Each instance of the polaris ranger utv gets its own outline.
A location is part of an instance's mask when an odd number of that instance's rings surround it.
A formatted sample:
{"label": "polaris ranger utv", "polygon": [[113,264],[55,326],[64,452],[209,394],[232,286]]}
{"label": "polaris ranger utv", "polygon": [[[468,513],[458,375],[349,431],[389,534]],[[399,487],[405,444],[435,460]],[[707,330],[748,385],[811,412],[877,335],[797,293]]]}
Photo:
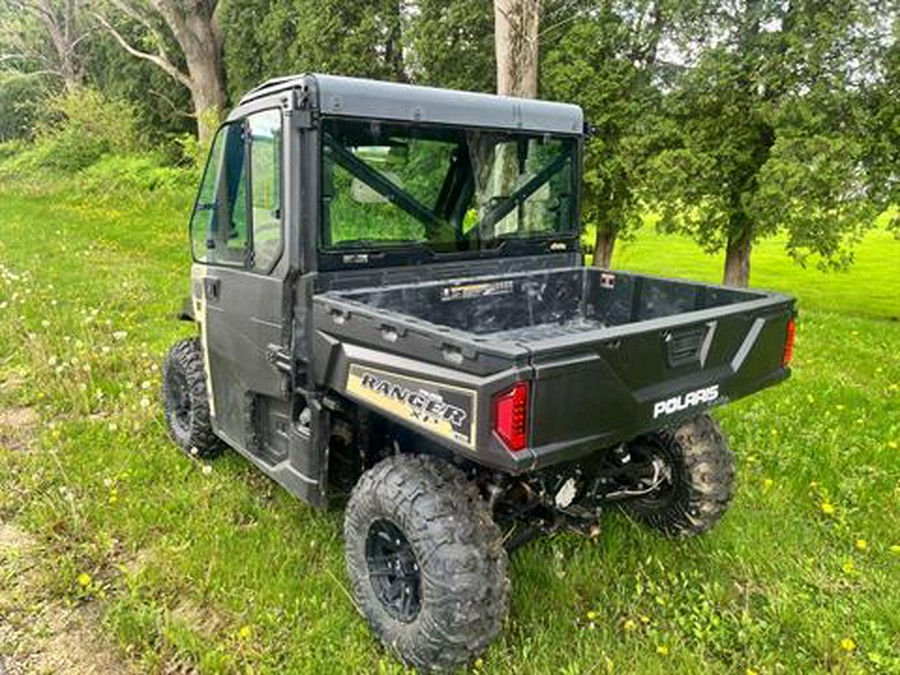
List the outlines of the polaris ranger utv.
{"label": "polaris ranger utv", "polygon": [[579,191],[584,130],[582,112],[577,106],[320,75],[272,80],[246,94],[216,135],[190,222],[193,259],[191,297],[182,315],[197,322],[200,337],[175,344],[164,361],[164,412],[173,439],[184,451],[206,457],[229,445],[296,496],[315,506],[347,501],[344,530],[348,577],[358,606],[385,645],[406,662],[422,669],[452,669],[483,650],[500,631],[508,606],[507,554],[531,536],[565,527],[595,529],[602,510],[614,505],[667,535],[702,534],[720,518],[732,494],[735,460],[708,409],[788,378],[794,327],[794,300],[786,296],[584,267],[579,245]]}

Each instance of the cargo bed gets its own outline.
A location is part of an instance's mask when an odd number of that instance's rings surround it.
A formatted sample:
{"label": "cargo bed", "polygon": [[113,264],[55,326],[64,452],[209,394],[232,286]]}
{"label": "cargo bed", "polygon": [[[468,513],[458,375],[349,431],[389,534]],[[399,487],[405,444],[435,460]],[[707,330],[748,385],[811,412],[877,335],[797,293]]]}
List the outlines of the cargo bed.
{"label": "cargo bed", "polygon": [[[669,424],[780,381],[789,374],[782,361],[788,321],[793,313],[793,300],[783,295],[582,267],[563,268],[393,284],[389,283],[325,292],[314,297],[316,331],[329,337],[328,348],[344,352],[321,359],[331,364],[322,377],[339,392],[346,387],[350,363],[380,364],[386,371],[469,389],[482,421],[491,419],[490,399],[518,379],[531,381],[528,451],[512,457],[517,465],[527,460],[531,468],[570,459]],[[509,463],[486,426],[471,430],[471,448],[490,448],[506,469]]]}

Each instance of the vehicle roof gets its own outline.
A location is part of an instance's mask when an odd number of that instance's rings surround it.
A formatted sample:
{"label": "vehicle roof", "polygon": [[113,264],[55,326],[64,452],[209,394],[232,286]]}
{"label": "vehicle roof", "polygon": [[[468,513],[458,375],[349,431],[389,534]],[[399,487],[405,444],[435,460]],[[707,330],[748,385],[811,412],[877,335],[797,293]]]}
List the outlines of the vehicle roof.
{"label": "vehicle roof", "polygon": [[446,124],[571,134],[581,134],[583,130],[583,116],[581,107],[571,104],[503,96],[323,74],[301,74],[271,79],[247,93],[240,101],[238,109],[246,103],[294,89],[311,92],[314,103],[322,114],[349,117],[384,119],[422,123]]}

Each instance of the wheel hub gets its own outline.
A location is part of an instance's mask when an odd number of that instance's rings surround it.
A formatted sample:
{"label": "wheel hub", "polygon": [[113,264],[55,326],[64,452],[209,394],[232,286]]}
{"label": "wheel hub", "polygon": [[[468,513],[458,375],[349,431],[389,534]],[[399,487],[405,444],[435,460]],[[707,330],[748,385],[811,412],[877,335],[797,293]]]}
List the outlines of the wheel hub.
{"label": "wheel hub", "polygon": [[380,519],[373,522],[370,527],[366,542],[366,558],[370,581],[376,596],[384,608],[393,618],[406,623],[412,622],[419,613],[421,606],[421,575],[414,551],[408,540],[399,528],[389,520]]}
{"label": "wheel hub", "polygon": [[178,427],[179,431],[186,432],[190,429],[191,417],[191,403],[187,380],[184,374],[174,367],[167,372],[167,391],[172,424]]}

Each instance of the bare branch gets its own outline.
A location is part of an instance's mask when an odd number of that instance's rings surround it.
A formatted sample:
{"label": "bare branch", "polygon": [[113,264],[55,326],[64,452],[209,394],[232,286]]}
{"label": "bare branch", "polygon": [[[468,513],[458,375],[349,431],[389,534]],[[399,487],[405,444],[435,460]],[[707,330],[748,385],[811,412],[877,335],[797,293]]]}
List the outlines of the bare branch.
{"label": "bare branch", "polygon": [[168,59],[164,51],[158,48],[158,52],[154,54],[140,50],[132,45],[111,25],[107,19],[98,13],[94,13],[95,17],[105,30],[109,32],[125,51],[134,56],[148,61],[155,64],[174,79],[189,89],[191,88],[191,81],[188,75],[184,73]]}
{"label": "bare branch", "polygon": [[111,0],[111,3],[120,11],[130,18],[138,23],[153,36],[158,56],[171,63],[172,60],[166,49],[166,39],[154,21],[153,16],[127,0]]}

